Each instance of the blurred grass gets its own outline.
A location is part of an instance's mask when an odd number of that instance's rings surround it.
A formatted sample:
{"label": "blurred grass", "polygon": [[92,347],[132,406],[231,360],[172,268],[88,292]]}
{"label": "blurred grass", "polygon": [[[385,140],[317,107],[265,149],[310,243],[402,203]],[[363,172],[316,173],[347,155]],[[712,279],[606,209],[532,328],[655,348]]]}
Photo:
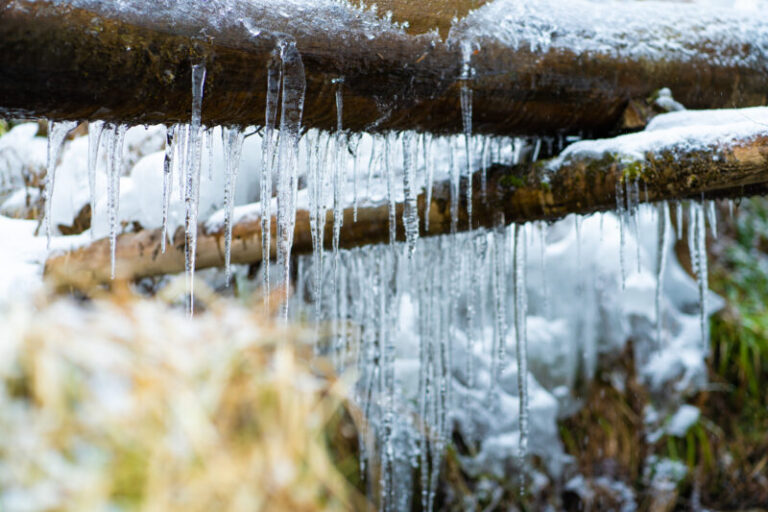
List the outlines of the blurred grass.
{"label": "blurred grass", "polygon": [[355,439],[354,424],[339,429],[348,383],[309,367],[311,355],[310,333],[299,327],[283,327],[228,300],[210,301],[207,311],[192,319],[158,301],[118,297],[81,304],[63,298],[38,308],[21,305],[4,318],[4,341],[0,346],[0,510],[283,511],[362,510],[367,504],[339,470],[328,443],[342,430]]}

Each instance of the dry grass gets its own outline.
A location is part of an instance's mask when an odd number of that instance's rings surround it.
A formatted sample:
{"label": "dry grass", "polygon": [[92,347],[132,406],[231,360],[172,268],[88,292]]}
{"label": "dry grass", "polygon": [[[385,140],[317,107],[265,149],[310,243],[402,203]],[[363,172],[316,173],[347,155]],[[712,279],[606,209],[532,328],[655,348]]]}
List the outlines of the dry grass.
{"label": "dry grass", "polygon": [[344,381],[316,375],[309,367],[308,333],[300,328],[284,328],[232,302],[210,301],[207,312],[189,320],[182,312],[158,302],[124,298],[79,304],[71,300],[57,300],[39,307],[21,306],[4,318],[0,341],[0,509],[6,510],[129,510],[306,511],[359,509],[360,498],[336,469],[326,443],[328,422],[339,410],[344,399]]}

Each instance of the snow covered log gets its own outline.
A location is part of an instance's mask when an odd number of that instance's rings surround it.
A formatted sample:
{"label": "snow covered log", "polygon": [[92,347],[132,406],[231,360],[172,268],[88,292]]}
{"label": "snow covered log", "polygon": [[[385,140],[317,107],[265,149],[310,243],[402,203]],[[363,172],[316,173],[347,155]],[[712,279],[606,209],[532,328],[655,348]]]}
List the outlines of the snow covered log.
{"label": "snow covered log", "polygon": [[[578,142],[556,159],[511,167],[497,165],[488,170],[487,185],[483,191],[479,173],[473,175],[473,229],[517,222],[557,219],[571,213],[585,214],[617,208],[617,190],[633,187],[640,201],[740,197],[768,192],[768,130],[755,131],[761,124],[754,119],[741,123],[729,123],[725,118],[699,116],[695,113],[682,112],[656,118],[649,131],[603,140]],[[117,240],[116,269],[118,280],[183,272],[185,262],[183,229],[179,229],[166,254],[160,251],[161,229],[122,234]],[[49,260],[45,272],[57,285],[85,288],[110,281],[110,246],[107,238]],[[339,245],[344,248],[387,242],[388,238],[388,205],[359,208],[357,222],[353,221],[352,208],[345,210]],[[255,263],[262,259],[260,218],[246,216],[234,225],[231,257],[233,263]],[[448,182],[435,185],[433,198],[428,210],[430,231],[420,221],[420,237],[451,233],[450,188]],[[201,225],[197,242],[197,269],[224,266],[224,227]],[[293,254],[312,252],[309,211],[299,209],[296,220]],[[462,190],[457,230],[469,230],[466,196]],[[768,109],[750,109],[722,113],[727,117],[752,114],[757,120],[768,114]],[[404,241],[403,204],[397,204],[397,238]],[[331,249],[333,218],[329,210],[325,230],[325,248]],[[423,219],[425,211],[425,194],[418,196],[419,216]],[[670,116],[684,126],[666,127]],[[272,251],[277,247],[272,219]],[[719,127],[707,124],[707,118],[712,122],[723,122]],[[697,140],[692,138],[697,131],[702,133]]]}
{"label": "snow covered log", "polygon": [[103,2],[95,0],[7,0],[0,3],[0,116],[169,124],[189,121],[191,100],[190,64],[205,61],[207,72],[202,114],[204,125],[261,125],[264,117],[268,65],[281,41],[294,40],[307,73],[303,126],[336,129],[335,89],[343,77],[344,129],[362,131],[413,129],[435,133],[456,133],[462,130],[459,88],[467,83],[473,91],[472,129],[474,133],[515,134],[609,133],[622,128],[622,116],[630,100],[644,100],[661,87],[670,87],[676,99],[689,108],[717,108],[765,104],[768,87],[768,19],[760,12],[692,3],[495,0],[484,5],[478,0],[389,0],[383,5],[394,12],[394,21],[371,11],[333,0],[279,0],[195,2]]}

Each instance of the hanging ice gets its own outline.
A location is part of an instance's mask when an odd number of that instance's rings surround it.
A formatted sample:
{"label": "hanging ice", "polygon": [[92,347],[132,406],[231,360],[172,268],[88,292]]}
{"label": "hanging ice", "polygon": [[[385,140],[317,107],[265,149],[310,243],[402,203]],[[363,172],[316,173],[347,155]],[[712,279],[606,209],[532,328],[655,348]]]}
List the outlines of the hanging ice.
{"label": "hanging ice", "polygon": [[163,174],[163,199],[161,251],[165,254],[168,235],[168,214],[170,207],[170,202],[172,191],[172,177],[174,153],[176,143],[174,138],[178,124],[168,127],[166,134]]}
{"label": "hanging ice", "polygon": [[[96,171],[98,152],[101,138],[104,128],[104,122],[100,121],[91,121],[88,125],[88,142],[89,146],[88,153],[88,174],[90,202],[92,224],[95,217],[96,193]],[[91,228],[91,239],[93,239],[95,231]]]}
{"label": "hanging ice", "polygon": [[428,134],[424,134],[423,149],[425,170],[426,192],[424,216],[424,228],[427,233],[429,230],[429,214],[431,207],[434,168],[432,160],[432,136]]}
{"label": "hanging ice", "polygon": [[466,190],[468,225],[471,230],[472,222],[472,113],[472,90],[469,83],[473,76],[473,71],[470,64],[471,58],[471,44],[467,41],[463,41],[461,45],[462,63],[462,81],[460,95],[464,141],[466,157],[466,174],[468,182]]}
{"label": "hanging ice", "polygon": [[244,138],[244,133],[241,127],[228,127],[224,129],[224,149],[226,178],[225,187],[225,227],[226,231],[225,240],[225,274],[228,286],[231,280],[231,255],[232,233],[232,219],[234,207],[234,198],[241,154]]}
{"label": "hanging ice", "polygon": [[290,283],[290,255],[293,242],[293,233],[295,221],[296,199],[298,180],[297,172],[298,164],[298,145],[306,85],[304,66],[294,40],[283,39],[279,44],[281,64],[281,88],[282,92],[278,166],[277,206],[278,236],[278,262],[283,271],[282,282],[285,294],[281,313],[282,319],[287,320],[288,306],[288,295]]}
{"label": "hanging ice", "polygon": [[120,125],[108,124],[105,133],[107,137],[107,187],[110,236],[110,274],[112,279],[115,279],[116,252],[116,248],[118,225],[120,185],[120,179],[122,167],[122,158],[124,138],[127,130],[127,125]]}
{"label": "hanging ice", "polygon": [[662,303],[663,283],[666,264],[667,252],[667,228],[669,220],[669,207],[667,202],[660,202],[657,206],[657,217],[658,229],[657,236],[656,281],[655,306],[656,322],[656,342],[658,347],[661,347],[662,339],[663,318],[662,313]]}
{"label": "hanging ice", "polygon": [[187,281],[189,301],[188,305],[190,316],[194,311],[194,275],[196,263],[197,239],[198,227],[197,223],[202,149],[202,106],[206,69],[204,63],[197,63],[192,65],[192,101],[191,118],[188,130],[188,134],[185,159],[183,170],[185,188],[184,192],[185,212],[185,266],[187,274]]}
{"label": "hanging ice", "polygon": [[52,196],[55,183],[55,174],[56,168],[60,154],[67,136],[78,124],[76,121],[60,121],[62,122],[48,121],[48,128],[47,155],[47,171],[44,192],[44,198],[46,213],[46,227],[47,247],[50,248],[50,241],[52,230]]}
{"label": "hanging ice", "polygon": [[275,49],[272,54],[267,71],[267,89],[265,107],[265,119],[264,132],[262,143],[260,192],[262,251],[262,264],[264,268],[262,275],[262,282],[265,304],[268,304],[270,293],[271,228],[271,216],[272,180],[275,158],[275,131],[282,78],[282,69],[279,50]]}
{"label": "hanging ice", "polygon": [[525,266],[526,260],[525,225],[515,224],[514,233],[514,292],[515,314],[516,350],[519,402],[519,453],[521,477],[521,493],[524,485],[524,467],[527,455],[528,445],[528,376],[527,362],[528,358],[527,345],[527,300]]}
{"label": "hanging ice", "polygon": [[412,256],[416,248],[416,244],[419,234],[419,225],[415,178],[416,153],[415,136],[414,132],[403,132],[402,141],[403,165],[403,179],[405,200],[403,211],[403,222],[409,252]]}

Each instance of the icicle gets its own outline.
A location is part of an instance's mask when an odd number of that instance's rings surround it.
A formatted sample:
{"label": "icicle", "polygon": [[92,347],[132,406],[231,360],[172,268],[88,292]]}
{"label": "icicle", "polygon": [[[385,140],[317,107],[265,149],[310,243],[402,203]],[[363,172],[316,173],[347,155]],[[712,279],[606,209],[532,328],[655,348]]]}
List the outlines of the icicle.
{"label": "icicle", "polygon": [[185,267],[187,274],[188,302],[189,315],[194,313],[194,276],[196,264],[197,236],[198,228],[197,223],[198,215],[199,193],[202,150],[202,106],[206,69],[204,63],[197,63],[192,65],[192,81],[191,85],[192,95],[191,116],[186,143],[186,154],[183,168],[184,184],[185,222]]}
{"label": "icicle", "polygon": [[208,127],[205,131],[206,150],[208,163],[207,170],[208,181],[213,182],[214,153],[214,147],[213,143],[214,137],[214,127]]}
{"label": "icicle", "polygon": [[166,247],[168,236],[168,214],[170,206],[170,202],[172,182],[173,158],[175,146],[174,137],[178,124],[167,128],[163,169],[163,194],[162,217],[162,228],[161,251],[164,255],[166,251]]}
{"label": "icicle", "polygon": [[89,148],[88,157],[88,171],[89,187],[92,227],[90,231],[92,241],[94,238],[93,219],[95,219],[96,209],[96,172],[98,152],[101,138],[104,128],[104,121],[93,121],[88,123],[88,135]]}
{"label": "icicle", "polygon": [[681,201],[676,201],[675,206],[676,204],[676,236],[677,240],[681,240],[683,236],[683,205]]}
{"label": "icicle", "polygon": [[76,121],[60,121],[62,122],[48,121],[48,128],[47,153],[47,171],[44,192],[46,226],[47,248],[50,248],[50,242],[52,231],[52,199],[55,182],[55,174],[58,160],[67,136],[78,124]]}
{"label": "icicle", "polygon": [[702,339],[702,346],[707,349],[708,343],[708,326],[707,322],[708,318],[707,309],[708,273],[707,262],[705,214],[703,205],[691,201],[690,207],[689,230],[689,250],[694,271],[696,273],[699,292],[700,314],[700,324]]}
{"label": "icicle", "polygon": [[667,228],[669,212],[668,202],[660,202],[657,206],[657,220],[658,224],[657,229],[657,254],[656,277],[657,278],[655,300],[656,324],[656,342],[659,349],[662,345],[662,330],[663,326],[662,307],[662,302],[663,284],[667,254]]}
{"label": "icicle", "polygon": [[427,233],[429,230],[429,214],[431,207],[434,167],[432,159],[432,145],[433,139],[431,135],[426,135],[425,138],[424,151],[426,196],[424,216],[424,228]]}
{"label": "icicle", "polygon": [[578,214],[574,214],[574,227],[576,239],[577,259],[577,268],[580,273],[581,271],[582,260],[581,239],[581,225],[582,219]]}
{"label": "icicle", "polygon": [[244,133],[241,127],[228,127],[224,129],[224,147],[226,179],[225,186],[225,227],[226,231],[225,240],[225,274],[228,287],[231,282],[231,254],[232,232],[232,221],[234,206],[234,199],[238,172],[244,137]]}
{"label": "icicle", "polygon": [[626,283],[626,274],[625,251],[626,242],[625,227],[625,204],[624,189],[621,177],[619,177],[616,182],[615,189],[617,217],[618,217],[620,229],[620,246],[619,250],[620,254],[620,263],[621,289],[624,290]]}
{"label": "icicle", "polygon": [[506,305],[506,273],[504,241],[505,243],[504,227],[498,227],[494,234],[490,268],[494,315],[494,331],[493,346],[491,355],[490,398],[494,407],[496,399],[495,394],[499,376],[506,363],[506,323],[505,319]]}
{"label": "icicle", "polygon": [[729,216],[731,220],[734,218],[734,202],[732,199],[728,199],[728,204]]}
{"label": "icicle", "polygon": [[337,112],[337,122],[335,138],[335,154],[333,172],[333,250],[334,276],[334,286],[338,286],[339,247],[340,234],[343,223],[343,202],[342,194],[344,190],[344,170],[346,163],[343,158],[345,149],[342,119],[343,108],[342,91],[343,78],[333,80],[336,85],[336,91],[335,95]]}
{"label": "icicle", "polygon": [[358,218],[358,204],[359,200],[358,193],[359,169],[359,148],[362,135],[358,134],[351,139],[352,143],[352,148],[354,156],[353,169],[353,222],[356,223]]}
{"label": "icicle", "polygon": [[472,99],[473,93],[469,83],[473,76],[473,71],[470,64],[471,56],[471,47],[469,41],[463,41],[461,46],[462,60],[462,83],[460,93],[464,141],[466,157],[466,174],[468,182],[466,190],[467,207],[468,225],[471,230],[472,222],[472,113]]}
{"label": "icicle", "polygon": [[[543,299],[543,309],[545,318],[549,318],[550,314],[550,306],[548,285],[546,267],[546,250],[548,225],[544,220],[539,224],[540,246],[540,261],[541,283],[541,291]],[[602,225],[603,214],[601,214],[601,223]]]}
{"label": "icicle", "polygon": [[487,198],[487,170],[489,166],[489,150],[489,137],[482,137],[481,160],[481,196],[484,202]]}
{"label": "icicle", "polygon": [[394,170],[391,161],[391,154],[392,150],[391,146],[390,139],[395,134],[390,134],[385,137],[385,148],[384,152],[385,172],[387,183],[387,193],[389,209],[389,244],[393,246],[396,239],[396,211]]}
{"label": "icicle", "polygon": [[528,448],[528,422],[529,408],[528,404],[527,333],[527,298],[525,269],[526,263],[525,225],[515,224],[514,231],[515,244],[514,249],[514,287],[516,346],[516,354],[518,375],[519,409],[519,454],[521,485],[521,495],[524,490],[524,470]]}
{"label": "icicle", "polygon": [[415,132],[405,131],[402,137],[403,167],[403,179],[405,199],[403,213],[403,222],[409,253],[412,256],[416,248],[416,244],[419,234],[419,225],[415,178],[415,165],[416,147],[414,143]]}
{"label": "icicle", "polygon": [[290,284],[290,255],[293,242],[296,208],[296,198],[298,182],[297,170],[298,164],[298,143],[303,112],[306,84],[304,66],[294,41],[284,40],[279,43],[281,63],[282,85],[281,117],[280,126],[277,208],[278,226],[278,257],[283,269],[282,283],[284,288],[285,296],[282,305],[281,317],[287,321],[288,303],[288,295]]}
{"label": "icicle", "polygon": [[282,78],[279,53],[275,50],[272,54],[267,71],[267,92],[266,97],[264,134],[262,140],[261,170],[260,185],[260,206],[262,245],[262,283],[265,306],[268,305],[270,294],[271,229],[271,214],[272,181],[275,152],[274,134],[276,123],[281,82]]}
{"label": "icicle", "polygon": [[711,231],[712,236],[715,240],[717,237],[717,214],[716,205],[714,200],[709,200],[711,201],[707,201],[706,215]]}
{"label": "icicle", "polygon": [[107,170],[108,205],[110,232],[110,275],[113,280],[115,277],[116,247],[119,213],[120,179],[122,163],[123,146],[125,134],[127,130],[126,125],[108,125]]}
{"label": "icicle", "polygon": [[630,185],[628,181],[627,183],[628,188],[627,193],[628,198],[630,198],[629,212],[633,225],[635,237],[636,252],[637,272],[640,273],[642,269],[641,258],[641,249],[639,225],[639,180],[635,179]]}
{"label": "icicle", "polygon": [[459,208],[460,194],[460,173],[459,162],[457,161],[455,145],[451,139],[450,150],[450,211],[451,217],[450,230],[451,234],[455,234],[458,229]]}

